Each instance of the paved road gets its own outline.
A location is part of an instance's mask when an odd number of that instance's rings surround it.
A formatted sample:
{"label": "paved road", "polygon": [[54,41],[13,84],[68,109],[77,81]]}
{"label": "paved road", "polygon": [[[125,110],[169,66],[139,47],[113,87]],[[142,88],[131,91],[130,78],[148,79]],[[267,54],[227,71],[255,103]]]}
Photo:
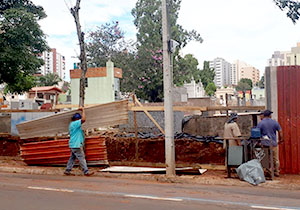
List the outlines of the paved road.
{"label": "paved road", "polygon": [[300,191],[293,191],[274,189],[267,189],[259,187],[241,187],[225,186],[203,185],[179,184],[159,183],[147,181],[93,177],[69,176],[27,175],[20,174],[0,173],[0,210],[15,210],[19,209],[30,210],[52,210],[65,209],[72,210],[117,209],[144,210],[153,209],[157,210],[162,209],[207,209],[211,210],[226,209],[265,209],[284,210],[295,209],[300,210]]}

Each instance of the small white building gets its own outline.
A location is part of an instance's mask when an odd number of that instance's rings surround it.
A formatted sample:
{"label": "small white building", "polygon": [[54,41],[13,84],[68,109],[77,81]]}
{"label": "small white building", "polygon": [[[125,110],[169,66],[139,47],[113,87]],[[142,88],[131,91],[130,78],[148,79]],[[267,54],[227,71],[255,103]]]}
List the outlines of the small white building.
{"label": "small white building", "polygon": [[191,83],[188,83],[184,84],[184,86],[187,90],[188,99],[189,98],[197,98],[204,97],[205,95],[205,91],[201,82],[196,83],[195,80],[192,80]]}
{"label": "small white building", "polygon": [[234,95],[235,95],[235,91],[234,88],[226,87],[228,88],[218,88],[215,93],[216,97],[216,98],[220,100],[220,104],[225,106],[226,104],[226,93],[228,96],[228,100],[229,102]]}
{"label": "small white building", "polygon": [[257,100],[261,99],[265,99],[265,90],[264,88],[254,87],[253,86],[251,93],[252,91],[252,97],[255,101],[255,99]]}

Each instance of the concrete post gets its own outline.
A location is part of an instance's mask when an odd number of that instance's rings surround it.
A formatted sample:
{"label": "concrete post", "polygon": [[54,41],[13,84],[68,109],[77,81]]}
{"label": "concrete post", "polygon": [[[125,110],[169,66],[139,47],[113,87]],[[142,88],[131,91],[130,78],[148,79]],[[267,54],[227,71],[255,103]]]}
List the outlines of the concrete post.
{"label": "concrete post", "polygon": [[111,90],[110,97],[110,101],[115,101],[114,79],[114,63],[110,60],[109,59],[106,63],[106,69],[107,77],[109,81],[109,85],[110,85],[112,92]]}
{"label": "concrete post", "polygon": [[266,67],[265,72],[265,82],[266,100],[266,108],[272,111],[273,111],[272,118],[278,121],[278,104],[277,77],[277,67]]}
{"label": "concrete post", "polygon": [[163,42],[163,64],[164,86],[164,104],[165,126],[165,144],[166,166],[166,172],[167,176],[175,176],[175,153],[174,132],[174,123],[172,94],[173,84],[173,75],[171,65],[171,56],[168,47],[168,43],[170,39],[169,27],[168,18],[167,4],[166,0],[162,0],[162,20]]}

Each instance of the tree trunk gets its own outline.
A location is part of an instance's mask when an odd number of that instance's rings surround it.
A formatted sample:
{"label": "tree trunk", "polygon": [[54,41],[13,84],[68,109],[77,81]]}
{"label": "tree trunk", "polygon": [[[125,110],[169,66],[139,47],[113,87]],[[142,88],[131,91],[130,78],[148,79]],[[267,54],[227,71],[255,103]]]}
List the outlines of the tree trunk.
{"label": "tree trunk", "polygon": [[82,71],[80,81],[80,89],[79,102],[79,106],[84,106],[85,92],[85,81],[87,69],[87,60],[86,55],[84,38],[84,34],[81,30],[81,26],[80,24],[79,17],[80,1],[82,0],[77,0],[76,3],[75,7],[70,9],[71,13],[73,16],[76,24],[78,40],[79,40],[80,50],[80,58],[79,56],[80,62],[80,68]]}

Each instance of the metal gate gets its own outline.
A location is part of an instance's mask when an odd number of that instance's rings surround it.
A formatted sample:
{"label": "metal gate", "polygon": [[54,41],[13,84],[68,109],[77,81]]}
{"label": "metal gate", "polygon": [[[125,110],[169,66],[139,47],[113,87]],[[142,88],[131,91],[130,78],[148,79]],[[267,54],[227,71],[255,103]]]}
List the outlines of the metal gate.
{"label": "metal gate", "polygon": [[277,77],[278,111],[278,120],[282,128],[283,133],[284,137],[284,143],[279,146],[279,152],[281,169],[282,173],[296,174],[300,174],[300,66],[278,66],[277,69]]}

